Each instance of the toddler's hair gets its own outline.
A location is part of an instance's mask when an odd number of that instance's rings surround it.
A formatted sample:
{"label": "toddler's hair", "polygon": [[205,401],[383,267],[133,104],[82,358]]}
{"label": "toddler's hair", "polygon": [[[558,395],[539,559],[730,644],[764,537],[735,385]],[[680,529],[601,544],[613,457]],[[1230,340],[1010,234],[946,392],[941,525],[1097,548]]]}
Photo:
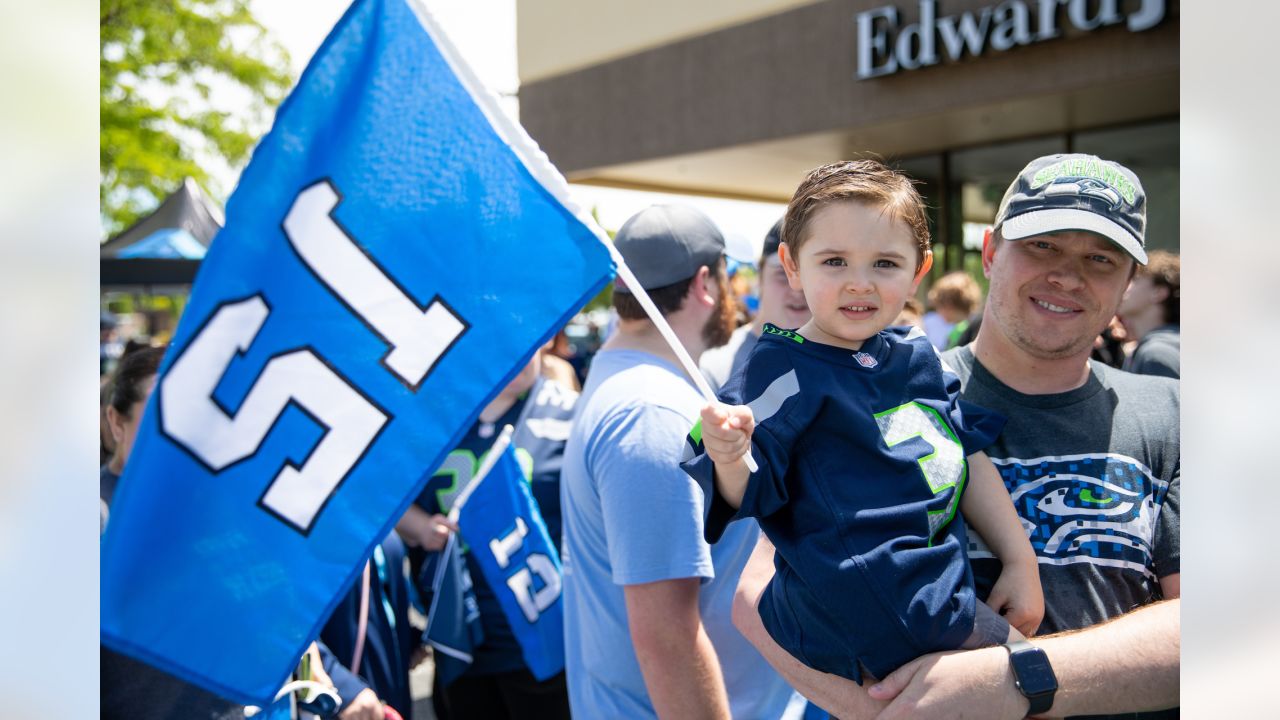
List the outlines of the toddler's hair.
{"label": "toddler's hair", "polygon": [[883,209],[908,226],[917,245],[917,271],[921,266],[930,247],[930,237],[924,203],[911,179],[875,160],[860,159],[836,162],[813,169],[800,184],[788,205],[782,229],[782,239],[794,257],[805,240],[804,233],[808,222],[818,209],[833,202],[852,200]]}

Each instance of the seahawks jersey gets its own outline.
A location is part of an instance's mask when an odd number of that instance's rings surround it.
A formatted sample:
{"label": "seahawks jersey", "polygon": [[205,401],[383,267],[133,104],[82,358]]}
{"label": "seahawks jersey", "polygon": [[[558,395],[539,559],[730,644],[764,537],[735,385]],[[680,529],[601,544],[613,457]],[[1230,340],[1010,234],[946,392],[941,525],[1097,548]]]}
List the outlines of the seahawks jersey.
{"label": "seahawks jersey", "polygon": [[[476,422],[431,478],[415,502],[427,512],[447,514],[454,501],[471,482],[502,427],[508,424],[515,426],[512,443],[553,542],[559,551],[561,531],[559,483],[563,454],[577,393],[554,380],[539,378],[531,389],[494,423]],[[504,615],[494,591],[485,581],[480,567],[467,552],[466,557],[480,610],[485,642],[476,649],[470,674],[491,674],[525,668],[519,645]]]}
{"label": "seahawks jersey", "polygon": [[[721,397],[726,403],[750,405],[756,420],[751,450],[761,469],[751,475],[740,509],[736,513],[714,492],[705,533],[714,542],[731,519],[755,517],[776,548],[776,574],[763,595],[759,610],[766,629],[783,648],[811,667],[861,682],[863,669],[879,678],[926,652],[957,647],[972,633],[975,602],[972,577],[965,555],[966,531],[956,511],[967,477],[967,456],[988,446],[1003,426],[1003,418],[958,400],[959,379],[944,366],[922,332],[892,327],[865,341],[858,352],[815,342],[769,324],[742,371],[731,380]],[[704,453],[684,465],[708,490],[715,467]],[[690,437],[700,453],[700,426]]]}

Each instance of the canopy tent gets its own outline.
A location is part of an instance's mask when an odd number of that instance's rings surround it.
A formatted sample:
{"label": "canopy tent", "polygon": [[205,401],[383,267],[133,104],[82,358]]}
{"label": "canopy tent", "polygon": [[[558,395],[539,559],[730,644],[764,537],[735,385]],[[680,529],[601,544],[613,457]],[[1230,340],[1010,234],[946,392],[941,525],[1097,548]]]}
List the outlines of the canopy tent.
{"label": "canopy tent", "polygon": [[178,189],[163,201],[154,211],[103,244],[100,249],[100,284],[102,288],[140,286],[190,285],[209,245],[224,223],[221,208],[190,178],[186,178]]}

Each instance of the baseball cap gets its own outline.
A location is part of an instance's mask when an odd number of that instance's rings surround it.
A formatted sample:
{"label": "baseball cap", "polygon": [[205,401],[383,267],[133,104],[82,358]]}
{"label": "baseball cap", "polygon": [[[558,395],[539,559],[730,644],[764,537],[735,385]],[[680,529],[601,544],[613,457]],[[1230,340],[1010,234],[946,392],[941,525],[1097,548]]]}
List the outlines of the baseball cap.
{"label": "baseball cap", "polygon": [[[614,239],[614,244],[645,291],[661,288],[692,277],[703,266],[715,267],[725,252],[725,241],[723,235],[711,220],[702,213],[690,207],[679,205],[655,205],[641,211],[626,221]],[[615,289],[622,292],[629,292],[620,281]]]}
{"label": "baseball cap", "polygon": [[1022,170],[1004,195],[995,220],[995,227],[1006,239],[1019,239],[1047,233],[1075,230],[1091,232],[1106,237],[1144,266],[1147,262],[1145,244],[1146,198],[1140,182],[1135,174],[1123,165],[1086,154],[1059,154],[1037,158]]}
{"label": "baseball cap", "polygon": [[779,218],[766,235],[764,240],[762,256],[765,261],[777,254],[781,241],[781,235],[784,218]]}

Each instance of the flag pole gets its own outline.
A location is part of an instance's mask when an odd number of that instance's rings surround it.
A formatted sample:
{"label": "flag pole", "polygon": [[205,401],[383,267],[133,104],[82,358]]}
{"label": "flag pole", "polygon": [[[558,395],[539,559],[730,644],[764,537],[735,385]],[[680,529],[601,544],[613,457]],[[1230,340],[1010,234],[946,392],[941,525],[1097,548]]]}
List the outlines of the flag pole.
{"label": "flag pole", "polygon": [[487,476],[499,458],[506,450],[511,441],[515,428],[509,424],[504,427],[499,436],[485,456],[474,478],[456,499],[453,504],[448,515],[449,520],[456,523],[463,506],[475,490]]}
{"label": "flag pole", "polygon": [[[640,283],[631,272],[621,254],[612,243],[608,243],[609,250],[615,261],[618,273],[628,289],[638,301],[662,336],[676,355],[685,371],[706,401],[710,403],[719,401],[704,377],[664,317],[656,307]],[[759,469],[749,450],[741,458],[752,473]]]}

